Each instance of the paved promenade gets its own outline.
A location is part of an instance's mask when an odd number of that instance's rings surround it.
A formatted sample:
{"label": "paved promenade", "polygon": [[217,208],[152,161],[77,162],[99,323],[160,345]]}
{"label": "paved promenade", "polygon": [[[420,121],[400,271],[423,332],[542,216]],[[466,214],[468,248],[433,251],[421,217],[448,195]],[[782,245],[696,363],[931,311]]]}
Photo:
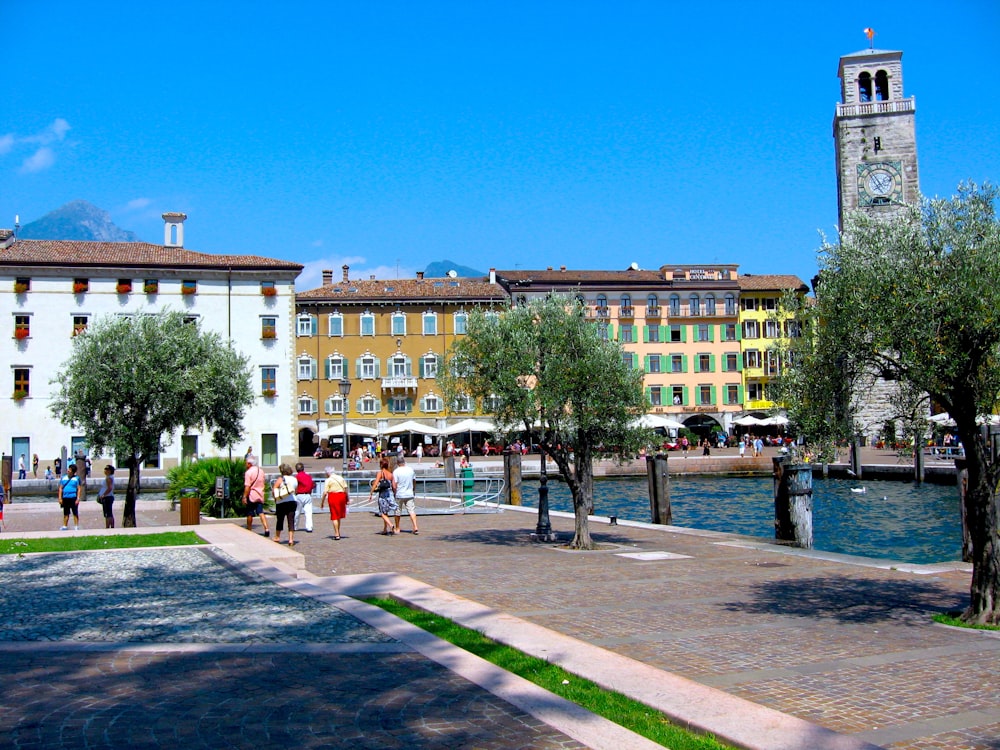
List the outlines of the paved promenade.
{"label": "paved promenade", "polygon": [[[765,749],[872,748],[1000,749],[1000,637],[935,626],[928,614],[964,605],[969,577],[964,566],[898,566],[786,549],[726,535],[594,520],[592,530],[603,551],[580,553],[530,542],[534,514],[510,509],[498,514],[420,517],[421,534],[381,537],[377,518],[352,513],[338,542],[321,515],[314,534],[299,533],[295,552],[225,522],[197,527],[216,542],[216,551],[106,552],[0,560],[5,633],[0,671],[5,684],[0,735],[26,747],[164,747],[179,743],[199,747],[643,747],[640,738],[618,735],[603,722],[485,669],[394,619],[345,596],[387,592],[452,617],[639,698],[692,725],[710,729],[740,746]],[[54,506],[8,506],[8,530],[53,529]],[[139,512],[145,525],[176,523],[177,514],[154,505]],[[565,540],[571,536],[572,520],[555,513],[552,524]],[[85,508],[84,526],[99,526],[99,510]]]}

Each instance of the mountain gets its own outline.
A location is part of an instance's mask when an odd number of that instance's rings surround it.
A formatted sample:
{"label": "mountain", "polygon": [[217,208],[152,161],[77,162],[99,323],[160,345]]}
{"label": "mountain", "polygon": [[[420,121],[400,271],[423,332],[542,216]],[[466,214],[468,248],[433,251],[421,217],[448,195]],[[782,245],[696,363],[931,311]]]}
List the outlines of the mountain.
{"label": "mountain", "polygon": [[113,223],[109,213],[83,200],[76,200],[50,212],[39,219],[22,226],[18,233],[18,237],[25,239],[101,241],[122,242],[142,242],[141,238],[132,232],[120,228]]}
{"label": "mountain", "polygon": [[431,278],[442,278],[448,275],[448,271],[455,270],[457,277],[482,277],[486,275],[483,271],[478,270],[455,263],[449,259],[428,264],[424,272],[426,277]]}

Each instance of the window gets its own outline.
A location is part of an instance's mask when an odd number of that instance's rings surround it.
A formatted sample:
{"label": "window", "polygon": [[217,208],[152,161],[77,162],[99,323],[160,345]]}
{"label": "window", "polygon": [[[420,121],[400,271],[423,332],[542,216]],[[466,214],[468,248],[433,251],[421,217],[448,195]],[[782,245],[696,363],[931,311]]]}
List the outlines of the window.
{"label": "window", "polygon": [[660,355],[647,355],[647,364],[646,371],[649,373],[657,373],[661,372],[661,360]]}
{"label": "window", "polygon": [[739,356],[737,353],[726,353],[724,356],[724,371],[734,372],[738,370]]}
{"label": "window", "polygon": [[316,413],[316,402],[311,396],[303,395],[297,399],[298,409],[298,413],[301,415],[307,415]]}
{"label": "window", "polygon": [[470,396],[466,395],[461,395],[456,398],[455,405],[455,410],[458,412],[469,412],[473,411],[474,405]]}
{"label": "window", "polygon": [[675,354],[670,356],[670,362],[671,372],[676,373],[680,373],[685,372],[684,360],[684,356],[679,354]]}
{"label": "window", "polygon": [[73,282],[72,288],[74,293],[79,294],[86,293],[89,289],[89,279],[85,278],[75,278]]}
{"label": "window", "polygon": [[700,299],[699,295],[695,294],[691,294],[689,298],[689,316],[697,316],[701,314]]}
{"label": "window", "polygon": [[648,325],[647,328],[647,332],[646,341],[650,343],[660,343],[660,325]]}
{"label": "window", "polygon": [[671,387],[671,398],[673,405],[677,406],[684,405],[685,399],[685,388],[682,386],[676,385]]}
{"label": "window", "polygon": [[425,312],[422,317],[423,325],[423,335],[437,335],[437,313],[431,312]]}
{"label": "window", "polygon": [[776,311],[778,307],[778,302],[776,298],[770,297],[761,300],[761,309],[768,311]]}
{"label": "window", "polygon": [[395,414],[406,413],[411,410],[411,400],[405,397],[393,397],[389,403],[389,408],[390,412]]}
{"label": "window", "polygon": [[346,359],[337,353],[328,356],[325,361],[325,375],[327,380],[342,380],[346,375]]}
{"label": "window", "polygon": [[631,324],[621,324],[619,332],[619,339],[621,343],[634,343],[634,326]]}
{"label": "window", "polygon": [[604,341],[609,341],[609,323],[601,321],[597,325],[597,330],[598,338]]}
{"label": "window", "polygon": [[500,405],[499,397],[495,395],[490,395],[483,400],[483,407],[484,411],[492,413],[496,412]]}
{"label": "window", "polygon": [[357,376],[361,379],[374,379],[378,377],[378,362],[376,358],[370,355],[365,355],[358,360],[358,371]]}
{"label": "window", "polygon": [[391,357],[389,363],[391,376],[396,377],[404,377],[410,374],[411,369],[409,365],[408,358],[404,355],[396,355]]}
{"label": "window", "polygon": [[297,360],[297,368],[298,380],[312,380],[316,378],[316,361],[310,356],[300,356]]}
{"label": "window", "polygon": [[89,320],[89,315],[77,315],[73,317],[73,322],[72,335],[75,336],[84,332],[87,328]]}
{"label": "window", "polygon": [[646,304],[647,308],[647,312],[657,314],[659,313],[659,309],[658,298],[656,294],[651,294],[647,296]]}
{"label": "window", "polygon": [[430,353],[424,355],[420,361],[420,377],[424,378],[433,379],[437,377],[439,365],[439,359],[437,355]]}
{"label": "window", "polygon": [[723,325],[723,341],[734,341],[738,340],[737,333],[737,325],[733,323]]}
{"label": "window", "polygon": [[672,343],[679,343],[684,342],[683,327],[679,325],[671,325],[669,332],[669,341]]}
{"label": "window", "polygon": [[763,385],[758,382],[752,382],[747,385],[747,396],[749,401],[756,401],[763,400],[764,396],[763,391]]}
{"label": "window", "polygon": [[374,397],[370,395],[366,395],[359,400],[358,405],[360,414],[377,414],[379,410],[380,402]]}
{"label": "window", "polygon": [[751,349],[744,352],[744,368],[760,368],[762,365],[761,351],[755,349]]}
{"label": "window", "polygon": [[27,292],[31,290],[31,277],[16,277],[14,284],[14,292],[18,294]]}
{"label": "window", "polygon": [[696,372],[710,372],[714,370],[713,363],[713,357],[709,354],[699,354],[697,357],[697,365]]}
{"label": "window", "polygon": [[698,389],[698,401],[699,405],[710,405],[714,404],[713,387],[709,385],[700,385]]}
{"label": "window", "polygon": [[264,433],[261,437],[261,452],[260,463],[269,466],[273,466],[278,464],[278,435],[275,433]]}
{"label": "window", "polygon": [[130,279],[121,278],[117,280],[116,289],[117,294],[130,294],[132,291],[132,280]]}
{"label": "window", "polygon": [[648,389],[649,395],[649,402],[651,406],[662,406],[662,386],[652,386]]}
{"label": "window", "polygon": [[634,369],[635,366],[634,353],[630,352],[622,352],[622,361],[625,366],[630,369]]}
{"label": "window", "polygon": [[391,321],[391,327],[392,335],[401,336],[406,334],[406,316],[404,313],[397,311],[392,314]]}
{"label": "window", "polygon": [[785,321],[785,335],[790,338],[794,338],[801,337],[802,326],[800,321],[794,320]]}
{"label": "window", "polygon": [[13,369],[13,382],[14,388],[13,397],[16,399],[25,398],[30,395],[30,368],[19,368],[17,367]]}
{"label": "window", "polygon": [[727,293],[724,299],[725,311],[725,315],[735,315],[737,311],[736,300],[735,295],[731,293]]}
{"label": "window", "polygon": [[308,314],[300,314],[297,318],[297,335],[305,337],[316,335],[317,331],[317,320],[315,316]]}
{"label": "window", "polygon": [[619,301],[620,309],[619,315],[628,317],[632,316],[633,312],[631,297],[627,294],[622,294]]}
{"label": "window", "polygon": [[457,335],[463,335],[467,334],[468,314],[464,312],[459,312],[454,314],[454,333]]}
{"label": "window", "polygon": [[780,322],[775,320],[767,320],[764,324],[764,338],[780,338]]}
{"label": "window", "polygon": [[328,335],[331,337],[343,337],[344,333],[343,318],[342,314],[338,312],[329,314],[328,319]]}
{"label": "window", "polygon": [[196,280],[182,280],[181,287],[181,295],[193,295],[197,293],[198,286]]}
{"label": "window", "polygon": [[711,332],[711,326],[707,324],[700,324],[695,327],[696,341],[707,342],[712,341]]}
{"label": "window", "polygon": [[196,315],[185,315],[183,318],[183,323],[189,325],[197,325],[200,316]]}
{"label": "window", "polygon": [[877,101],[886,101],[890,98],[888,82],[888,76],[887,71],[883,70],[876,71],[875,80],[875,97]]}
{"label": "window", "polygon": [[15,339],[22,340],[28,338],[30,335],[30,315],[14,315],[14,335]]}
{"label": "window", "polygon": [[367,311],[360,316],[360,336],[375,336],[375,316]]}
{"label": "window", "polygon": [[676,294],[672,294],[669,299],[669,314],[672,318],[680,315],[680,297]]}
{"label": "window", "polygon": [[740,403],[740,385],[726,385],[726,403],[729,405],[735,405]]}
{"label": "window", "polygon": [[767,351],[765,354],[765,375],[778,375],[781,371],[781,360],[777,351]]}
{"label": "window", "polygon": [[149,294],[158,294],[158,279],[145,279],[143,285],[143,289],[144,293]]}
{"label": "window", "polygon": [[716,315],[716,301],[713,294],[707,294],[704,300],[704,314],[707,315],[712,316]]}
{"label": "window", "polygon": [[272,340],[276,338],[276,328],[277,318],[273,316],[263,316],[261,319],[261,338],[267,340]]}
{"label": "window", "polygon": [[275,297],[277,294],[276,286],[274,281],[262,281],[260,285],[261,294],[265,297]]}
{"label": "window", "polygon": [[422,400],[422,411],[427,412],[437,412],[441,410],[441,399],[435,395],[427,395]]}
{"label": "window", "polygon": [[595,301],[595,306],[597,310],[599,316],[607,316],[607,311],[608,303],[606,295],[602,294],[598,294]]}
{"label": "window", "polygon": [[261,367],[261,388],[262,394],[267,394],[274,395],[276,390],[276,367],[270,366]]}
{"label": "window", "polygon": [[325,410],[328,414],[341,415],[344,413],[344,409],[345,401],[343,397],[339,395],[329,397],[325,404]]}
{"label": "window", "polygon": [[753,311],[758,309],[758,299],[754,297],[741,297],[741,308],[746,311]]}
{"label": "window", "polygon": [[760,338],[760,321],[749,320],[742,323],[742,335],[743,339],[755,339]]}

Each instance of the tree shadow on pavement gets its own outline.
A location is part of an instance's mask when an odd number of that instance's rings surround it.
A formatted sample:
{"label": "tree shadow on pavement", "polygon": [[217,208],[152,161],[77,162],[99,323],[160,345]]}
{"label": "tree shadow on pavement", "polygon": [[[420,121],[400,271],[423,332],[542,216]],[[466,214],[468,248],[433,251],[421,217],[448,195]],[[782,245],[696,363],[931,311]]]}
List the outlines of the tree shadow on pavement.
{"label": "tree shadow on pavement", "polygon": [[[553,542],[541,542],[533,540],[534,527],[515,529],[479,529],[434,535],[438,541],[511,547],[554,547],[567,544],[573,540],[573,531],[557,530],[557,540]],[[638,548],[634,540],[625,535],[612,533],[591,532],[591,537],[597,545],[622,545],[634,550]],[[594,552],[622,551],[616,548],[612,549],[601,549]]]}
{"label": "tree shadow on pavement", "polygon": [[727,611],[837,620],[843,623],[891,622],[908,625],[927,625],[930,614],[964,608],[968,603],[968,597],[946,587],[929,581],[880,579],[842,576],[817,577],[773,580],[755,583],[749,586],[747,600],[721,604]]}

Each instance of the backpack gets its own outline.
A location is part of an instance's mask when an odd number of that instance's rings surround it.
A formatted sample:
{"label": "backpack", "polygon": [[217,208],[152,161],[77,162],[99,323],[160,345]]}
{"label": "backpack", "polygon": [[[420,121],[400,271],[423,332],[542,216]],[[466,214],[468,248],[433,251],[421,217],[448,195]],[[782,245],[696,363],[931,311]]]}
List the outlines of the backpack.
{"label": "backpack", "polygon": [[383,476],[378,482],[376,489],[380,497],[384,498],[388,498],[392,487],[390,480]]}

